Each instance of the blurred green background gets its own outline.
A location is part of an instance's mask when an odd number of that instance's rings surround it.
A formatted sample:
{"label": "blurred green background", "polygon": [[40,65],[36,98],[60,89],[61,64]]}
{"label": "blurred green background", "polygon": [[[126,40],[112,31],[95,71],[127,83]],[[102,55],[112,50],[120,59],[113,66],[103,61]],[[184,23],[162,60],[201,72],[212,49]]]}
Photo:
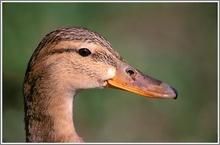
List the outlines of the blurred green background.
{"label": "blurred green background", "polygon": [[217,112],[217,97],[217,28],[217,3],[79,3],[11,3],[3,2],[3,8],[3,85],[3,142],[25,142],[23,102],[22,89],[22,85],[26,67],[31,55],[43,37],[48,33],[58,27],[69,26],[78,26],[85,27],[97,32],[110,41],[113,46],[131,65],[145,73],[169,84],[178,90],[179,96],[177,100],[170,99],[166,100],[152,99],[144,97],[131,93],[123,91],[110,89],[97,89],[85,91],[76,96],[74,104],[74,117],[76,129],[79,135],[87,142],[217,142],[218,137]]}

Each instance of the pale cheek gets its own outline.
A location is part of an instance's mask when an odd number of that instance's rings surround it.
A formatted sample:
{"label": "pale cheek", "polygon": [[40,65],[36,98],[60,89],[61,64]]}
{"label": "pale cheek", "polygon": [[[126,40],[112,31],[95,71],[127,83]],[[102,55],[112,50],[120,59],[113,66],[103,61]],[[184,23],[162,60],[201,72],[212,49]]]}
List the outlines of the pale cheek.
{"label": "pale cheek", "polygon": [[107,72],[108,78],[113,78],[115,76],[116,70],[115,68],[109,68]]}

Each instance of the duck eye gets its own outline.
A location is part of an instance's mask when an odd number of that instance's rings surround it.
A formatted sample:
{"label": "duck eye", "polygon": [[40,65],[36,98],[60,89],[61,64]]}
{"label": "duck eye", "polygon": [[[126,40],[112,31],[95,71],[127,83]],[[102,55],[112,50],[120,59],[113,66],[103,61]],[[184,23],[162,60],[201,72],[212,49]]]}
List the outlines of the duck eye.
{"label": "duck eye", "polygon": [[80,48],[78,52],[81,56],[85,57],[91,54],[91,51],[89,49],[85,48],[81,48],[81,50]]}

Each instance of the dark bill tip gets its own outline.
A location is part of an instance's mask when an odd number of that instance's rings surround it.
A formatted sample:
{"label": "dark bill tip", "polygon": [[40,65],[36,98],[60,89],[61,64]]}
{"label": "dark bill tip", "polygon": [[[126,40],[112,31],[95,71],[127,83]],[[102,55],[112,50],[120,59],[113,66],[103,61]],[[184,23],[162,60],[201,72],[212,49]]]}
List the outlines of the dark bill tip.
{"label": "dark bill tip", "polygon": [[177,96],[173,99],[177,99],[178,95],[178,93],[176,89],[170,86],[172,90],[173,90],[176,95]]}

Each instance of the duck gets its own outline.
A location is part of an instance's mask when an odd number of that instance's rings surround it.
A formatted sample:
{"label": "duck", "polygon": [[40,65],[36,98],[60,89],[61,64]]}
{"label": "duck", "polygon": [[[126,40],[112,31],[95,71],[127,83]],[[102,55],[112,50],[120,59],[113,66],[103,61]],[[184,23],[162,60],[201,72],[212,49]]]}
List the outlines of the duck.
{"label": "duck", "polygon": [[96,88],[112,88],[132,92],[146,97],[155,98],[167,99],[171,98],[176,99],[178,95],[177,90],[171,86],[161,81],[147,75],[136,69],[130,65],[115,51],[110,43],[101,35],[89,29],[82,27],[67,26],[58,28],[47,34],[41,41],[33,53],[28,63],[23,83],[24,117],[26,137],[26,142],[73,142],[85,142],[76,132],[73,120],[74,98],[78,93],[84,90]]}

